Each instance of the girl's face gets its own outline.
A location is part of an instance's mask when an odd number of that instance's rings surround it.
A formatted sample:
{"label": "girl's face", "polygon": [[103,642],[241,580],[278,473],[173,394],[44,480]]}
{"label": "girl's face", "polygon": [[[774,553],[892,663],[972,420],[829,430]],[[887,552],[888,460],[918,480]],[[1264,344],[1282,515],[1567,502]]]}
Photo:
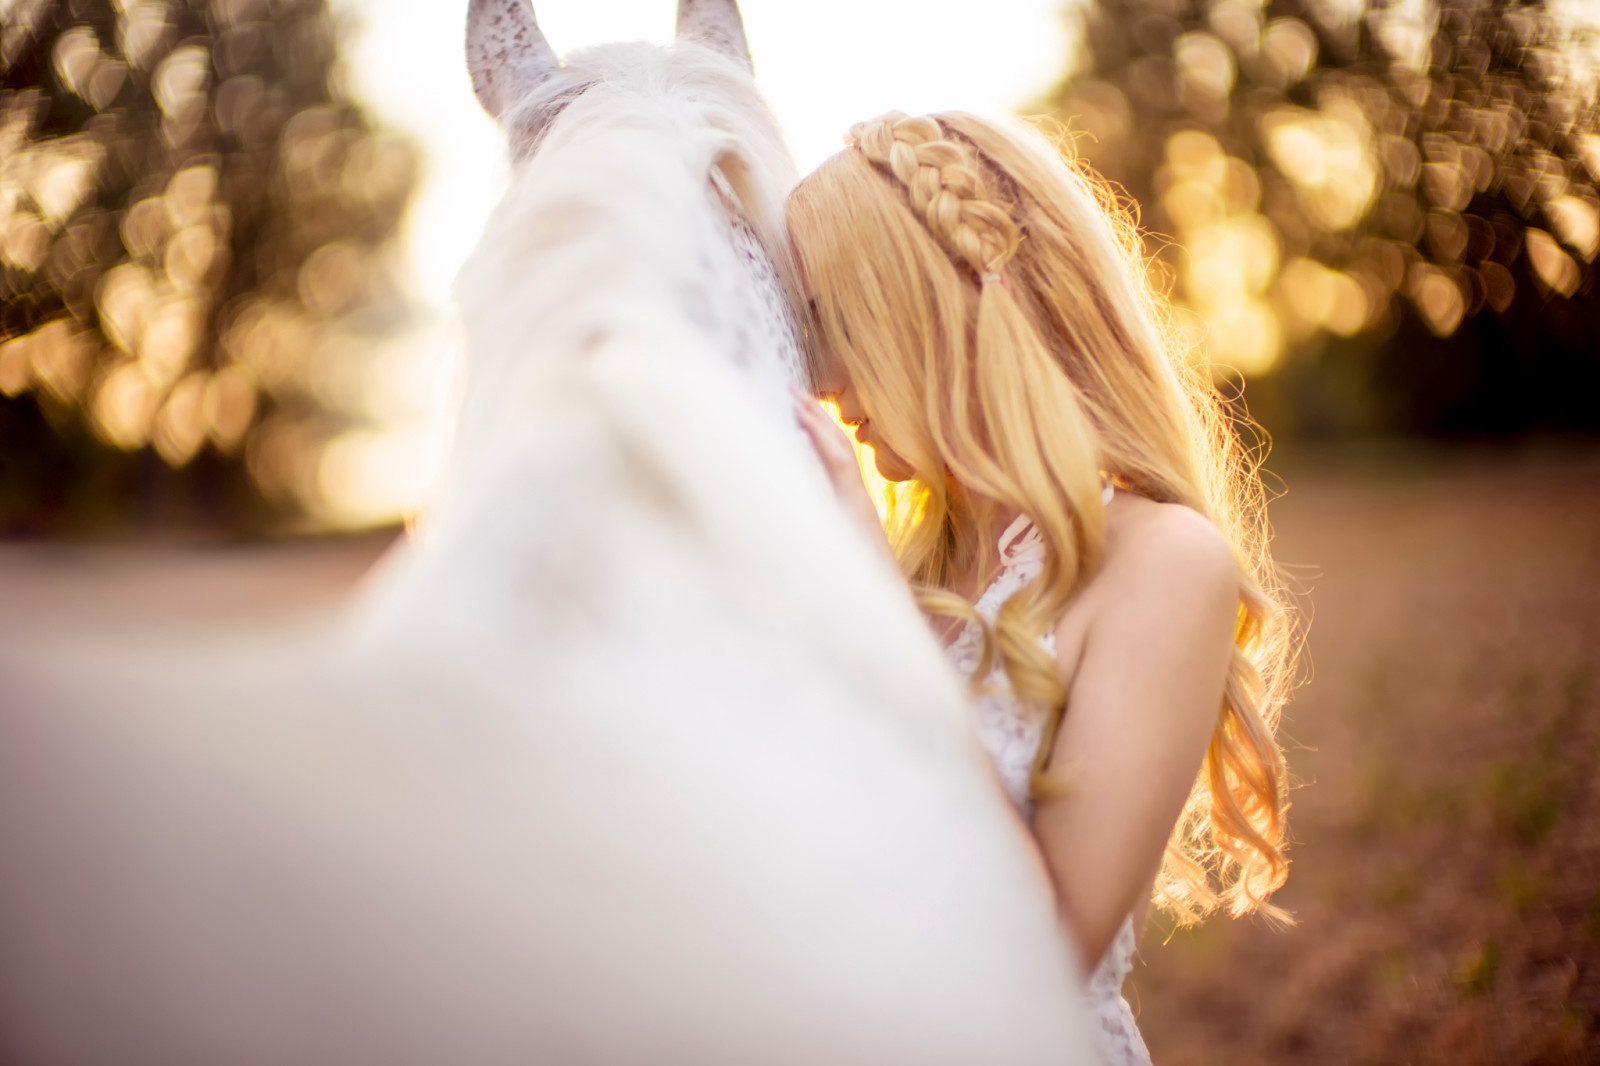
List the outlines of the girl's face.
{"label": "girl's face", "polygon": [[888,482],[905,482],[915,477],[913,467],[900,456],[877,434],[860,395],[844,363],[828,343],[818,321],[815,291],[805,270],[803,258],[796,252],[793,257],[807,304],[809,333],[815,346],[817,369],[816,391],[819,398],[833,402],[838,406],[840,420],[853,429],[856,442],[871,448],[878,474]]}
{"label": "girl's face", "polygon": [[[843,362],[822,337],[822,331],[813,327],[818,359],[817,393],[820,398],[833,401],[838,407],[840,421],[853,428],[855,440],[871,449],[877,471],[887,482],[904,482],[916,477],[913,468],[887,444],[877,432],[856,387]],[[815,323],[814,304],[812,318]]]}

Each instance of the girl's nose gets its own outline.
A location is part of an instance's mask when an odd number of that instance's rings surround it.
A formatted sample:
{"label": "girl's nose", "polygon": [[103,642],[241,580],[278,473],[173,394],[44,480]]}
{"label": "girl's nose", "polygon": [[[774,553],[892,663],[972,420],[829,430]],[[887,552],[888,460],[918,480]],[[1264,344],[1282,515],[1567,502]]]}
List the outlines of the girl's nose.
{"label": "girl's nose", "polygon": [[865,420],[867,416],[859,401],[856,391],[852,387],[846,386],[833,395],[833,399],[838,408],[840,420],[846,424],[855,425]]}

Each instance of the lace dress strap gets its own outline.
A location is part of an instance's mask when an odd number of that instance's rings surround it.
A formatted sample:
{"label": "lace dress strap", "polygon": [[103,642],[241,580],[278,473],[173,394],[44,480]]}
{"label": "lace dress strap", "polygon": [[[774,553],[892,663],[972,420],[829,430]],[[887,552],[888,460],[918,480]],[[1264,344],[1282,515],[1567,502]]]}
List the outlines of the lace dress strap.
{"label": "lace dress strap", "polygon": [[997,541],[997,553],[1003,569],[1037,558],[1042,559],[1044,541],[1029,517],[1024,514],[1017,517],[1006,529]]}
{"label": "lace dress strap", "polygon": [[[1042,560],[1043,554],[1043,541],[1038,529],[1027,515],[1020,514],[1004,529],[997,542],[997,554],[1003,567],[1010,567],[1021,563]],[[1104,478],[1101,497],[1103,505],[1109,505],[1115,497],[1115,484],[1108,478]]]}

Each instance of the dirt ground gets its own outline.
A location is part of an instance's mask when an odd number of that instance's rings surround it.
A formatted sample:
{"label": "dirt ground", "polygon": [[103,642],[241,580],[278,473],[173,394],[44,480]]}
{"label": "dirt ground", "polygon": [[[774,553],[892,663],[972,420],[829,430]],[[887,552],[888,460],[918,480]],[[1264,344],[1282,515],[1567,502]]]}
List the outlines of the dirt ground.
{"label": "dirt ground", "polygon": [[1567,454],[1325,465],[1289,475],[1287,495],[1273,507],[1277,559],[1292,564],[1310,595],[1310,678],[1287,712],[1283,729],[1294,774],[1292,874],[1278,901],[1295,914],[1296,927],[1277,931],[1261,921],[1216,919],[1192,933],[1152,924],[1128,991],[1159,1066],[1278,1064],[1539,1064],[1600,1062],[1600,455]]}
{"label": "dirt ground", "polygon": [[[1287,495],[1274,506],[1278,555],[1309,594],[1311,678],[1290,707],[1283,730],[1295,775],[1293,873],[1279,899],[1298,919],[1292,930],[1222,918],[1183,933],[1152,924],[1128,991],[1159,1066],[1282,1064],[1600,1064],[1600,451],[1517,455],[1419,454],[1305,463],[1290,470]],[[0,631],[70,619],[73,626],[243,624],[336,603],[381,554],[390,534],[249,548],[0,546]]]}

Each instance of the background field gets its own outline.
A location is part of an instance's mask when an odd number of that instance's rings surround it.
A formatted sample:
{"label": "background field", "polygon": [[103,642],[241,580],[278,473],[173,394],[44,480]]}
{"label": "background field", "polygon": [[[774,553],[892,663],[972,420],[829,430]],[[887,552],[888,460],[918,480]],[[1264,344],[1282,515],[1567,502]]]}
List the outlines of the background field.
{"label": "background field", "polygon": [[[1565,450],[1477,453],[1416,450],[1301,462],[1288,469],[1286,494],[1274,507],[1279,558],[1292,565],[1309,596],[1311,679],[1294,700],[1284,726],[1295,776],[1293,874],[1280,899],[1299,920],[1289,931],[1220,918],[1191,933],[1151,927],[1129,990],[1158,1064],[1519,1064],[1600,1062],[1600,502],[1600,452]],[[256,624],[337,603],[381,555],[392,533],[241,548],[35,545],[0,546],[0,627],[56,627],[68,638],[90,627]]]}
{"label": "background field", "polygon": [[1274,508],[1279,559],[1296,564],[1311,597],[1310,682],[1293,700],[1283,728],[1295,776],[1293,872],[1280,900],[1299,920],[1290,931],[1219,919],[1191,933],[1151,927],[1129,990],[1158,1064],[1592,1063],[1600,1060],[1600,543],[1600,454],[1565,453],[1481,456],[1416,453],[1315,465],[1288,477],[1288,493]]}

